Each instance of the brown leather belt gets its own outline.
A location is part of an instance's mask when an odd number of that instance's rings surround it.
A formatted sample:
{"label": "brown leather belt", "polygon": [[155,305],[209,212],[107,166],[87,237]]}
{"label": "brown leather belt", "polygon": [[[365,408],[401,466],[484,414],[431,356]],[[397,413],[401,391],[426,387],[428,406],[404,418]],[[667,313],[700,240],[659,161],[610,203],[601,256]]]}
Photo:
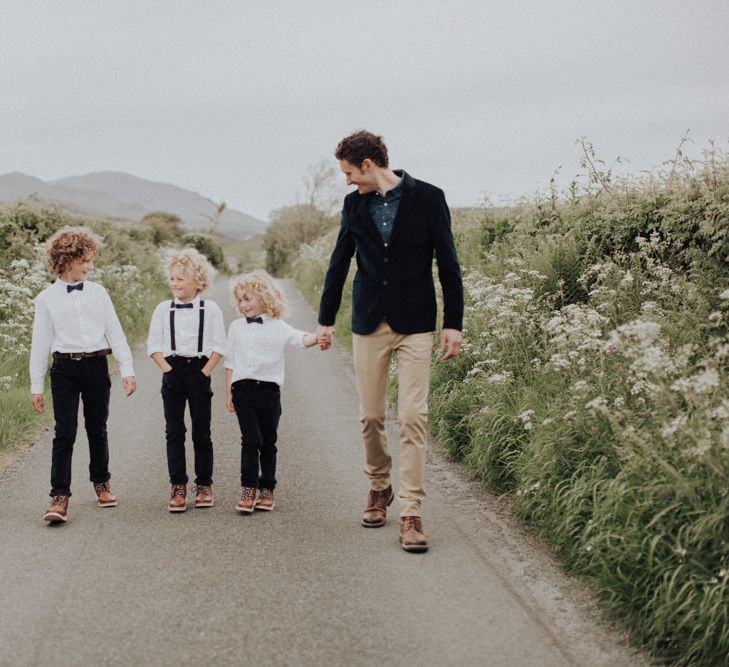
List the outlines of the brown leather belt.
{"label": "brown leather belt", "polygon": [[109,355],[112,351],[108,348],[91,352],[75,352],[69,353],[57,352],[53,352],[53,358],[57,360],[78,360],[86,358],[100,357]]}

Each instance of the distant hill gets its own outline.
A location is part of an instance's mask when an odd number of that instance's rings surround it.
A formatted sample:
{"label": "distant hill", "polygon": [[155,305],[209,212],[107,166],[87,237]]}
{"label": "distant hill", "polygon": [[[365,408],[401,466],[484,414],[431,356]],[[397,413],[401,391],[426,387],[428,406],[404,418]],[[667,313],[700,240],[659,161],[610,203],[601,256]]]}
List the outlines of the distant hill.
{"label": "distant hill", "polygon": [[[206,231],[210,222],[204,215],[213,215],[214,206],[199,194],[170,184],[150,181],[132,175],[119,172],[100,172],[48,181],[15,172],[0,176],[0,202],[16,202],[34,194],[40,202],[54,203],[71,212],[90,216],[136,220],[153,211],[164,211],[178,215],[184,223],[184,227],[191,231]],[[222,215],[217,230],[220,235],[235,239],[245,238],[265,231],[267,223],[233,209],[226,209]]]}

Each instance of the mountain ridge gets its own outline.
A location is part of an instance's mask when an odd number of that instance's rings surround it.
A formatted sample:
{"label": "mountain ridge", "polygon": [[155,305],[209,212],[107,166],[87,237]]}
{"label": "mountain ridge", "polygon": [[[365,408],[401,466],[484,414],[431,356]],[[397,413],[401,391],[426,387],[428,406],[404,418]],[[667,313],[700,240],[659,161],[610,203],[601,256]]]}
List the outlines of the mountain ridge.
{"label": "mountain ridge", "polygon": [[[70,212],[97,217],[138,220],[148,213],[156,211],[163,211],[177,215],[182,219],[184,228],[193,232],[205,232],[209,226],[209,218],[215,211],[215,204],[200,194],[170,183],[145,179],[128,173],[108,170],[60,178],[47,181],[16,171],[0,175],[0,202],[12,203],[34,196],[42,203],[55,203]],[[267,223],[237,210],[226,208],[221,215],[216,230],[220,235],[236,239],[248,237],[265,231]]]}

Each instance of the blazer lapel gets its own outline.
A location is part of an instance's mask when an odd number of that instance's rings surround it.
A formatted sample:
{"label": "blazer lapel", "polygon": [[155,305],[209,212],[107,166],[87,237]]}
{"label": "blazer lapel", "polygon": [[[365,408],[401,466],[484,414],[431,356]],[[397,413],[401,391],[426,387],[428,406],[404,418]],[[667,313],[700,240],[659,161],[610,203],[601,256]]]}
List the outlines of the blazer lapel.
{"label": "blazer lapel", "polygon": [[368,205],[368,196],[360,196],[360,200],[354,212],[354,217],[370,234],[375,240],[382,244],[382,239],[369,212]]}
{"label": "blazer lapel", "polygon": [[393,221],[393,228],[390,240],[391,247],[396,241],[400,231],[408,216],[417,197],[417,192],[415,180],[405,172],[403,172],[404,183],[402,196],[399,204],[397,213]]}

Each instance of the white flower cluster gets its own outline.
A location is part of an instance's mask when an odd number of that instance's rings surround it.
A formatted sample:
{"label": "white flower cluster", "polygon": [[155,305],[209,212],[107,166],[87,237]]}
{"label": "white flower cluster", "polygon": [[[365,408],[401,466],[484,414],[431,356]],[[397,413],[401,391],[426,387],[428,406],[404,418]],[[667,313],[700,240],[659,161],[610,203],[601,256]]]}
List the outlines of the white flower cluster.
{"label": "white flower cluster", "polygon": [[0,269],[0,354],[24,355],[29,352],[34,312],[33,297],[48,284],[50,280],[41,261],[31,261],[20,259],[11,262],[9,269]]}

